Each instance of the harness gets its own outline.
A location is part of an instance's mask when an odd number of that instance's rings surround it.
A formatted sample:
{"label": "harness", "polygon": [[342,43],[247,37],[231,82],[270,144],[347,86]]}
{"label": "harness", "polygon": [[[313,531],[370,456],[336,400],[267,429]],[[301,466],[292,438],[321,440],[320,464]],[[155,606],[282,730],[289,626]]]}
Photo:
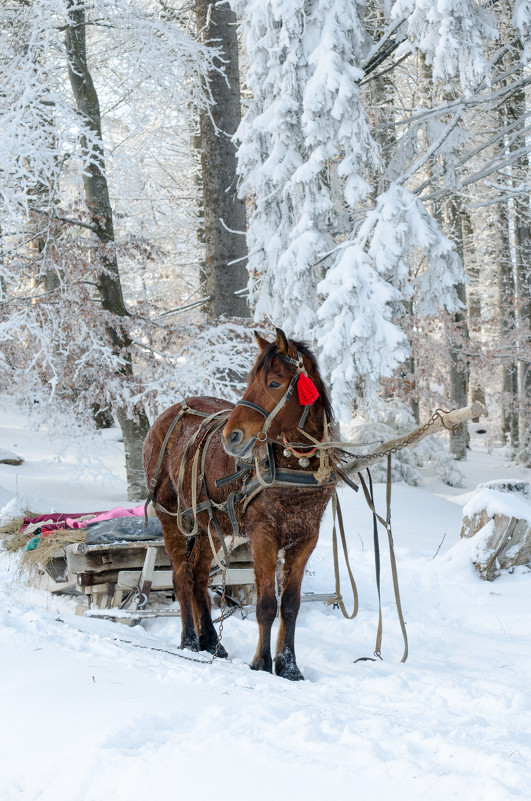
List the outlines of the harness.
{"label": "harness", "polygon": [[[214,434],[225,424],[233,409],[226,409],[210,414],[194,409],[184,400],[178,413],[168,429],[164,438],[153,475],[148,485],[149,493],[145,506],[145,518],[147,526],[147,508],[150,502],[158,510],[175,517],[180,531],[186,537],[194,537],[198,530],[197,514],[206,510],[209,516],[208,533],[214,554],[215,549],[210,530],[211,523],[215,527],[226,553],[226,548],[219,524],[214,511],[222,511],[228,514],[235,536],[239,536],[239,529],[236,517],[235,506],[242,502],[244,512],[251,501],[265,488],[278,487],[295,487],[307,489],[315,489],[337,484],[337,477],[330,468],[314,473],[296,469],[276,468],[272,443],[268,439],[267,432],[274,419],[291,397],[301,373],[306,375],[302,356],[298,350],[296,360],[280,352],[276,354],[281,360],[295,368],[286,391],[271,412],[256,404],[243,399],[237,402],[235,406],[247,406],[265,417],[264,423],[256,438],[258,442],[265,443],[266,451],[265,459],[260,460],[255,454],[254,463],[236,459],[236,472],[215,481],[217,488],[236,481],[241,481],[240,490],[231,492],[223,503],[216,503],[208,495],[205,477],[205,470],[207,451]],[[166,510],[155,498],[156,488],[165,452],[174,429],[187,413],[204,418],[186,445],[181,462],[177,482],[177,511]],[[197,445],[193,459],[191,480],[192,506],[183,511],[181,507],[181,492],[183,488],[185,470],[192,448]],[[297,428],[302,431],[309,412],[309,405],[305,405]],[[193,518],[192,528],[182,518]],[[327,422],[325,418],[325,436],[327,432]],[[257,474],[252,478],[253,470]]]}
{"label": "harness", "polygon": [[[209,526],[213,524],[224,548],[224,539],[215,513],[219,511],[227,513],[235,536],[240,536],[235,507],[242,502],[244,512],[255,497],[264,489],[273,487],[311,489],[317,489],[336,484],[338,479],[332,471],[326,484],[310,471],[276,467],[272,442],[267,442],[265,457],[260,461],[256,455],[254,463],[236,459],[235,472],[216,480],[216,487],[222,487],[236,481],[240,481],[240,489],[230,492],[224,503],[217,503],[208,494],[205,476],[206,459],[211,440],[218,430],[224,426],[233,410],[227,409],[209,415],[189,406],[186,399],[165,435],[154,472],[149,484],[149,494],[145,504],[145,518],[147,522],[147,508],[150,502],[158,510],[175,517],[180,533],[190,538],[196,535],[198,527],[197,516],[200,512],[207,511],[209,516],[208,534],[214,554],[215,550]],[[164,455],[172,433],[177,425],[187,413],[204,418],[202,422],[187,442],[181,462],[176,484],[177,500],[177,511],[167,510],[156,498],[156,489]],[[192,504],[188,509],[181,509],[181,493],[184,484],[185,470],[193,446],[197,445],[192,464],[191,486]],[[245,400],[240,405],[248,405]]]}

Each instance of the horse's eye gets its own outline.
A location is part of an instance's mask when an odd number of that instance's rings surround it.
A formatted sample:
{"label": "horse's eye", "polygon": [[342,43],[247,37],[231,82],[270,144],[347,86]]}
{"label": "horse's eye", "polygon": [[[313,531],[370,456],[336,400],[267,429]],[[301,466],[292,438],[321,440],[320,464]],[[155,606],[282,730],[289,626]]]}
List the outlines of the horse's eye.
{"label": "horse's eye", "polygon": [[268,385],[269,388],[274,389],[280,387],[280,383],[275,381],[271,381]]}

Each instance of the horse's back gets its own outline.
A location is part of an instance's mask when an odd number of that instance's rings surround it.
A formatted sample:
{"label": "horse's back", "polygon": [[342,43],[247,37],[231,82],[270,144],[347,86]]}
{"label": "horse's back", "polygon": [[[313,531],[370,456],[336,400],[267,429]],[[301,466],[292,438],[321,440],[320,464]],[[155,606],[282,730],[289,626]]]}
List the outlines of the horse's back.
{"label": "horse's back", "polygon": [[[209,396],[186,397],[187,398],[165,410],[155,421],[149,431],[143,446],[143,458],[146,481],[148,485],[156,470],[157,461],[163,452],[159,482],[163,484],[165,476],[169,478],[179,462],[188,441],[209,416],[226,410],[231,411],[235,405],[226,400]],[[176,426],[164,448],[164,440],[171,426],[177,418]],[[200,412],[200,416],[189,411],[181,414],[185,408]],[[171,462],[173,470],[169,467]]]}
{"label": "horse's back", "polygon": [[[197,396],[195,397],[186,398],[181,402],[175,404],[162,412],[152,425],[149,431],[144,444],[144,452],[148,448],[162,443],[170,426],[182,410],[185,403],[190,409],[203,413],[202,415],[208,416],[217,412],[234,409],[234,404],[226,400],[209,396]],[[205,417],[191,413],[183,415],[183,419],[188,424],[193,424],[194,429],[200,426]]]}

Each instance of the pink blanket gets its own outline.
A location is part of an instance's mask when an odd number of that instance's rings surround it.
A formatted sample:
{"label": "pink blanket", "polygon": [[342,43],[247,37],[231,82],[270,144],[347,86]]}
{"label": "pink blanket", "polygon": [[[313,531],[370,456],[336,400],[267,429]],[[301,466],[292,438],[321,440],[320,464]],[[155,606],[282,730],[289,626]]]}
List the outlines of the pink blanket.
{"label": "pink blanket", "polygon": [[109,511],[101,512],[75,514],[73,513],[52,513],[43,515],[33,518],[24,518],[23,524],[19,531],[27,531],[28,535],[37,529],[41,528],[49,532],[59,529],[82,529],[86,528],[88,523],[97,522],[119,517],[139,516],[143,516],[144,512],[144,505],[128,509],[120,507],[116,507]]}
{"label": "pink blanket", "polygon": [[126,509],[121,507],[116,507],[111,510],[97,514],[89,520],[77,520],[73,518],[67,518],[65,522],[68,528],[77,529],[86,528],[88,523],[93,523],[121,517],[130,517],[135,516],[139,517],[144,515],[144,505],[142,505],[130,509]]}

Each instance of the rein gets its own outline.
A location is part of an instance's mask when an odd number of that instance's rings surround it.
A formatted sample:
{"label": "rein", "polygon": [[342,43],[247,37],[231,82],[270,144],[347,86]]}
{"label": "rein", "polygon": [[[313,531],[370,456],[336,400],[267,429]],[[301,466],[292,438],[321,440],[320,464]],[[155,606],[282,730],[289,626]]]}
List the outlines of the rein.
{"label": "rein", "polygon": [[[403,638],[404,650],[400,662],[406,662],[408,655],[408,641],[401,603],[395,554],[391,526],[391,453],[387,457],[386,504],[386,518],[381,517],[375,509],[371,474],[367,468],[369,489],[361,472],[358,473],[367,504],[373,515],[373,534],[375,561],[375,572],[378,601],[378,625],[374,651],[374,658],[382,659],[381,652],[383,622],[382,617],[380,574],[380,550],[378,534],[378,522],[385,527],[387,533],[394,594],[398,617]],[[337,604],[345,618],[350,619],[355,618],[358,612],[358,593],[349,563],[343,519],[338,497],[335,490],[332,500],[333,520],[333,529],[332,536],[336,595],[326,603],[333,605]],[[336,519],[338,524],[344,557],[354,597],[354,611],[349,615],[345,607],[341,593],[337,542]],[[360,657],[354,661],[376,661],[373,657]]]}

